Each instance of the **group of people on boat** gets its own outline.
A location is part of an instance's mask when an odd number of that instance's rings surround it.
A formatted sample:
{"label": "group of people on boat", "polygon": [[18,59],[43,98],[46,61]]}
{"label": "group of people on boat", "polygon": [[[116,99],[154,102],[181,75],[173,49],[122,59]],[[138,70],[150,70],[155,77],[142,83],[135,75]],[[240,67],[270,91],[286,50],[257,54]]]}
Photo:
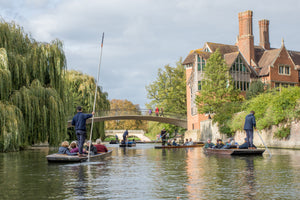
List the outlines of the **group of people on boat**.
{"label": "group of people on boat", "polygon": [[58,153],[61,154],[73,155],[77,155],[80,157],[86,157],[87,154],[94,155],[98,153],[99,152],[106,152],[108,151],[106,147],[106,146],[101,144],[101,139],[97,139],[95,145],[93,145],[92,141],[87,141],[86,143],[86,120],[91,117],[96,113],[92,112],[91,114],[86,114],[82,113],[82,108],[83,107],[79,106],[75,109],[77,110],[77,114],[73,117],[72,121],[72,125],[75,126],[75,132],[77,137],[77,141],[72,142],[70,146],[68,141],[66,141],[62,142],[61,146],[59,149]]}
{"label": "group of people on boat", "polygon": [[[216,144],[212,143],[211,140],[212,139],[207,139],[207,143],[206,141],[204,148],[222,149],[238,148],[239,149],[248,149],[249,147],[249,145],[248,138],[244,138],[244,143],[240,145],[232,138],[229,138],[225,144],[223,143],[222,139],[217,139]],[[252,149],[256,149],[256,147],[253,143],[252,145]]]}
{"label": "group of people on boat", "polygon": [[255,113],[256,112],[252,111],[245,117],[244,129],[246,133],[246,138],[244,138],[244,143],[240,145],[238,145],[233,138],[229,138],[225,145],[221,139],[217,139],[217,140],[216,144],[212,143],[211,140],[212,139],[207,139],[207,141],[204,147],[205,148],[224,149],[236,148],[243,149],[256,149],[256,147],[253,143],[253,130],[256,129]]}
{"label": "group of people on boat", "polygon": [[79,154],[79,150],[78,146],[77,141],[74,141],[70,143],[70,146],[68,141],[63,141],[61,145],[61,147],[59,147],[58,154],[66,154],[72,156],[86,157],[88,153],[89,154],[92,155],[96,155],[97,153],[108,152],[108,150],[106,146],[102,144],[101,143],[101,139],[98,139],[97,138],[95,146],[91,141],[88,141],[84,144],[83,153],[82,155]]}

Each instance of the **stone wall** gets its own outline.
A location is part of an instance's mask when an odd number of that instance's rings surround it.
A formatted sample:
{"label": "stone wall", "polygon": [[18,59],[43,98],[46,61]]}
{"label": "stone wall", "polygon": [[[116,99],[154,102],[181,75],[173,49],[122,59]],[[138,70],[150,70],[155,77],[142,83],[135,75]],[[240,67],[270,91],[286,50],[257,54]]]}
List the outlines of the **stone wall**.
{"label": "stone wall", "polygon": [[[264,142],[268,147],[277,148],[285,148],[300,149],[300,121],[296,121],[291,124],[291,131],[290,136],[286,139],[279,139],[274,137],[274,132],[276,132],[278,128],[277,126],[274,126],[270,129],[266,129],[259,132]],[[218,138],[223,139],[221,140],[225,141],[229,138],[225,135],[220,133],[216,124],[212,124],[212,120],[206,120],[201,122],[200,126],[200,130],[190,130],[185,133],[185,138],[191,138],[195,141],[206,141],[209,137],[215,143]],[[242,144],[246,135],[244,131],[239,131],[235,134],[234,139],[240,144]],[[256,131],[254,134],[254,144],[258,147],[262,147],[264,146]]]}

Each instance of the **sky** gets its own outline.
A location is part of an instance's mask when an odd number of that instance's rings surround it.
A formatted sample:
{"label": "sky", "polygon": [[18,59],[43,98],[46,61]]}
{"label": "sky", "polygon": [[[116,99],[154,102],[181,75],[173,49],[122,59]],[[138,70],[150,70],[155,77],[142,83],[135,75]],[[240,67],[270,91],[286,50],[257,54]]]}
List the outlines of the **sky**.
{"label": "sky", "polygon": [[147,97],[145,86],[155,81],[158,70],[166,65],[174,66],[180,58],[184,59],[192,49],[202,48],[205,42],[213,42],[227,44],[235,44],[238,33],[238,13],[248,10],[253,10],[253,30],[255,45],[259,44],[258,21],[262,19],[270,19],[270,39],[271,47],[279,48],[283,37],[287,49],[300,51],[300,0],[288,0],[282,1],[272,0],[157,0],[17,0],[0,0],[0,17],[7,22],[13,21],[24,28],[25,32],[30,34],[36,41],[47,42],[57,39],[63,41],[67,62],[67,68],[77,70],[96,78],[98,71],[101,50],[100,46],[102,33],[105,32],[104,44],[102,50],[102,57],[99,84],[108,95],[108,99],[126,99],[145,108],[145,103],[151,102]]}

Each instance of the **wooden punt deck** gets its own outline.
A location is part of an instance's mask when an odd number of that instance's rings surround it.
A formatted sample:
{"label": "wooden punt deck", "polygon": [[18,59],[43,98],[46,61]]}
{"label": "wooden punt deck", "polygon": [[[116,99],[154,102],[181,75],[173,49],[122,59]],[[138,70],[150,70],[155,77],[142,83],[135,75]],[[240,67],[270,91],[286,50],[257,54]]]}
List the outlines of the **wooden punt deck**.
{"label": "wooden punt deck", "polygon": [[182,148],[193,148],[202,147],[205,145],[203,144],[195,144],[197,145],[182,146],[156,146],[153,148],[158,149],[167,149]]}
{"label": "wooden punt deck", "polygon": [[208,154],[213,154],[230,155],[262,155],[264,153],[265,149],[217,149],[207,148],[203,148],[204,152]]}
{"label": "wooden punt deck", "polygon": [[[68,156],[70,155],[64,154],[52,154],[47,156],[46,157],[49,163],[50,162],[84,162],[88,161],[88,157]],[[99,153],[95,155],[91,155],[90,157],[90,161],[98,161],[106,157],[111,155],[112,154],[112,150],[108,150],[108,152]]]}

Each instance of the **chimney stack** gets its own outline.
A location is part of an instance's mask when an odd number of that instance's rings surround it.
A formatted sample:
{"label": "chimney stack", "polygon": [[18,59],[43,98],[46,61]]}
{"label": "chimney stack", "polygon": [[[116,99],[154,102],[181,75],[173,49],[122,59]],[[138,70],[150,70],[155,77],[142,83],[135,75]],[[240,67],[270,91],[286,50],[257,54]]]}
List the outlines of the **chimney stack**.
{"label": "chimney stack", "polygon": [[252,28],[252,20],[253,12],[249,10],[248,10],[244,12],[240,12],[238,15],[239,21],[239,33],[237,45],[238,45],[240,51],[243,55],[249,64],[251,65],[251,60],[255,61],[254,58],[254,38]]}
{"label": "chimney stack", "polygon": [[265,49],[270,49],[269,34],[269,20],[264,19],[259,21],[259,27],[260,41],[259,45]]}

